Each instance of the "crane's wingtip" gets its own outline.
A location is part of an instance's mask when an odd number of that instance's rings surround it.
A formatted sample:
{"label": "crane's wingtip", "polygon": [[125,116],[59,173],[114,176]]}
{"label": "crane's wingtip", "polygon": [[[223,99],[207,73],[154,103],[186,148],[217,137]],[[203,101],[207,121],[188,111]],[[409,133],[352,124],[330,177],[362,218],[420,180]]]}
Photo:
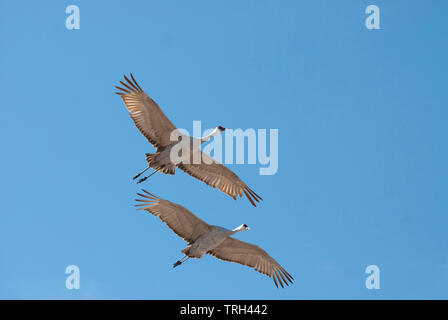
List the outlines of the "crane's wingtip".
{"label": "crane's wingtip", "polygon": [[250,194],[246,191],[246,189],[243,190],[243,191],[247,198],[254,207],[256,207],[256,205],[252,199]]}

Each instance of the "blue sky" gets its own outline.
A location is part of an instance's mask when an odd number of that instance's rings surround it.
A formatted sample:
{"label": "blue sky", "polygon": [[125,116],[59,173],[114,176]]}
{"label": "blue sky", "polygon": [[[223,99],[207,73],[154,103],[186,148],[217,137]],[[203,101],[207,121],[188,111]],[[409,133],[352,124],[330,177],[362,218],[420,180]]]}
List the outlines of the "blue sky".
{"label": "blue sky", "polygon": [[[0,1],[0,86],[2,91],[0,136],[1,141],[0,298],[131,299],[448,299],[448,264],[447,139],[448,93],[446,86],[448,48],[445,1],[126,1],[56,1]],[[220,261],[208,256],[171,269],[186,244],[155,217],[135,212],[133,199],[140,188],[130,178],[145,167],[144,153],[153,150],[133,125],[114,88],[124,73],[133,72],[143,89],[158,102],[175,125],[191,130],[193,120],[201,120],[204,127],[279,129],[279,171],[273,176],[259,176],[259,165],[228,165],[265,200],[255,209],[244,199],[236,201],[178,171],[174,177],[157,174],[142,186],[160,197],[182,204],[207,222],[232,228],[246,222],[252,230],[236,235],[239,239],[260,245],[293,275],[296,283],[287,289],[276,289],[272,280],[245,267]],[[377,4],[381,11],[381,30],[366,30],[364,9],[370,4]],[[81,10],[81,30],[65,29],[65,7],[75,3]],[[65,289],[65,267],[78,264],[81,272],[81,290]],[[381,290],[365,289],[365,267],[376,264],[381,270]]]}

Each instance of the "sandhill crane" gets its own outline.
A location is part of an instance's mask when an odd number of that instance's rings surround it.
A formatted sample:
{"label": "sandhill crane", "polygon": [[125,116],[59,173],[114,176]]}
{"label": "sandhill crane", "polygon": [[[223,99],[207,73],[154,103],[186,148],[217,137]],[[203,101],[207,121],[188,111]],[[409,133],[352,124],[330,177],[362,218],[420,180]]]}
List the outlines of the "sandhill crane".
{"label": "sandhill crane", "polygon": [[[177,167],[191,176],[201,181],[214,188],[216,188],[230,196],[235,200],[244,193],[252,205],[256,206],[255,201],[258,202],[263,199],[253,191],[235,174],[230,170],[207,155],[200,150],[200,145],[208,140],[213,136],[220,134],[226,129],[220,126],[214,129],[211,134],[199,139],[200,141],[193,142],[196,138],[187,137],[178,132],[177,137],[182,137],[181,141],[171,141],[172,133],[177,129],[165,115],[155,101],[150,98],[141,88],[130,73],[131,80],[124,75],[125,82],[119,81],[125,88],[116,86],[122,92],[116,92],[122,99],[135,125],[138,129],[156,149],[156,152],[152,154],[146,153],[146,160],[149,166],[134,177],[134,180],[150,168],[155,169],[151,174],[137,181],[138,184],[157,172],[173,175]],[[184,154],[178,162],[173,162],[170,156],[172,148],[178,143],[185,143],[193,145],[188,154]],[[202,159],[199,164],[190,160],[194,157],[196,159]]]}
{"label": "sandhill crane", "polygon": [[143,193],[136,193],[142,198],[136,199],[138,210],[144,210],[160,218],[169,228],[190,244],[180,252],[185,255],[173,264],[174,268],[190,258],[200,258],[205,254],[209,254],[221,260],[233,262],[248,266],[261,273],[273,278],[275,285],[279,284],[283,287],[292,283],[293,277],[284,269],[268,254],[262,249],[255,245],[232,238],[235,233],[251,229],[245,223],[232,230],[230,230],[217,226],[209,225],[182,206],[160,198],[143,189]]}

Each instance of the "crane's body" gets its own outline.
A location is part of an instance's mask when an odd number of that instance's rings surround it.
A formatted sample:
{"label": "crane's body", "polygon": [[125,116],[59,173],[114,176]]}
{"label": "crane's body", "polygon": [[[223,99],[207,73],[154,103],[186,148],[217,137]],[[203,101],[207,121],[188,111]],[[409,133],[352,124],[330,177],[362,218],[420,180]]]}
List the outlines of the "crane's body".
{"label": "crane's body", "polygon": [[239,231],[229,230],[225,228],[217,226],[210,226],[211,228],[209,232],[204,234],[199,238],[191,245],[181,251],[186,255],[191,258],[200,258],[209,251],[217,247],[226,239],[234,234]]}
{"label": "crane's body", "polygon": [[[210,135],[200,139],[190,137],[183,135],[179,135],[180,139],[165,147],[161,147],[156,153],[146,153],[146,160],[149,167],[157,171],[161,171],[162,173],[174,175],[176,166],[182,163],[189,163],[192,159],[199,163],[202,161],[201,156],[201,144],[210,139],[211,137],[220,133],[221,129],[215,129],[215,131]],[[146,177],[139,180],[137,184],[144,181],[149,177]],[[140,175],[133,178],[138,178]]]}

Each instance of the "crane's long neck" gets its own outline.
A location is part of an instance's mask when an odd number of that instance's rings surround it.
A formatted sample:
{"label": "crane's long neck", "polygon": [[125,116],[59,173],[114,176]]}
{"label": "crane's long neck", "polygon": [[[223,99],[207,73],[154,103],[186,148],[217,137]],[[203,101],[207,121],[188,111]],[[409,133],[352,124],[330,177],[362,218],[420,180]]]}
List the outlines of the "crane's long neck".
{"label": "crane's long neck", "polygon": [[231,231],[232,233],[232,235],[240,231],[242,231],[237,229],[239,228],[236,228]]}
{"label": "crane's long neck", "polygon": [[215,128],[210,134],[201,138],[201,143],[203,143],[207,141],[212,137],[216,135],[220,134],[220,130],[217,129],[219,128]]}

